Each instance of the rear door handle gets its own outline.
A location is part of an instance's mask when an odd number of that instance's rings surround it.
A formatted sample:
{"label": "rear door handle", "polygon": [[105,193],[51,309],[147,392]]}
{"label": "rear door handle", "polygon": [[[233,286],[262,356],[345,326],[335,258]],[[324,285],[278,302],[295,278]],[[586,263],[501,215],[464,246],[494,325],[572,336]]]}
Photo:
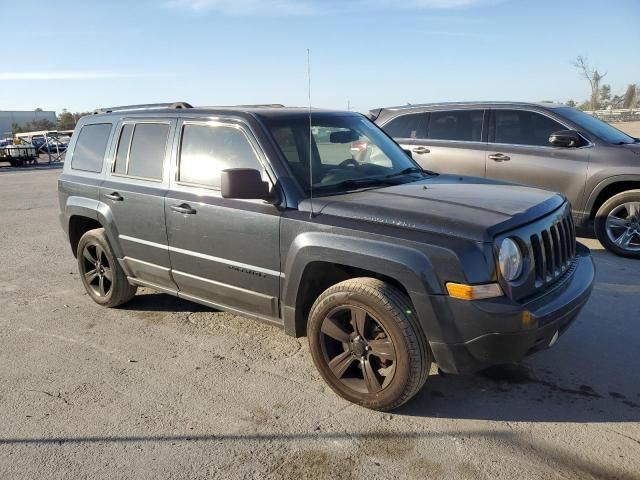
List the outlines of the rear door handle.
{"label": "rear door handle", "polygon": [[497,162],[510,160],[510,157],[501,153],[496,153],[488,156],[488,158],[493,160]]}
{"label": "rear door handle", "polygon": [[428,148],[424,147],[416,147],[418,148],[414,148],[412,151],[417,154],[425,154],[430,153],[430,150]]}
{"label": "rear door handle", "polygon": [[122,201],[125,199],[117,192],[113,192],[110,194],[105,194],[105,197],[111,200],[116,201]]}
{"label": "rear door handle", "polygon": [[194,209],[189,205],[185,203],[184,203],[180,205],[174,205],[170,206],[171,210],[172,210],[178,213],[186,215],[191,215],[196,214],[196,210]]}

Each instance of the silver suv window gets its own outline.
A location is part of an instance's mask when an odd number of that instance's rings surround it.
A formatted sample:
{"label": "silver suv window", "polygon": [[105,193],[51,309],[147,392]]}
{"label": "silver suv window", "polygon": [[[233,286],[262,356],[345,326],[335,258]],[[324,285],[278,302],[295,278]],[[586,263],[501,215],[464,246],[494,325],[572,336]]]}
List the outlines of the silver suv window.
{"label": "silver suv window", "polygon": [[71,161],[71,165],[72,169],[99,173],[102,169],[103,162],[108,141],[112,126],[110,123],[97,124],[85,125],[80,131],[75,147]]}
{"label": "silver suv window", "polygon": [[163,180],[163,168],[170,126],[165,123],[140,123],[134,124],[128,123],[123,126],[120,134],[113,172],[117,174],[152,180]]}
{"label": "silver suv window", "polygon": [[484,110],[459,110],[455,111],[437,111],[431,112],[429,119],[428,132],[428,139],[458,141],[469,141],[480,142],[482,138],[483,118],[484,114]]}
{"label": "silver suv window", "polygon": [[251,168],[264,172],[256,153],[247,137],[240,128],[229,125],[184,124],[182,133],[179,164],[178,181],[216,189],[220,187],[220,179],[222,170],[233,168]]}
{"label": "silver suv window", "polygon": [[494,143],[521,145],[540,146],[550,146],[548,139],[551,134],[558,131],[566,129],[563,125],[544,115],[535,112],[523,110],[495,110],[495,128]]}

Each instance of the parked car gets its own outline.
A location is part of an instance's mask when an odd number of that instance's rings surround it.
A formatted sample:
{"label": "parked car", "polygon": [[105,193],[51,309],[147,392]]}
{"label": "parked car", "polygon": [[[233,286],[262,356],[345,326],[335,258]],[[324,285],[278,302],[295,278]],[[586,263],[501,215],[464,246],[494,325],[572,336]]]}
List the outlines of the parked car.
{"label": "parked car", "polygon": [[[183,102],[172,108],[109,109],[81,119],[73,136],[59,183],[60,217],[88,295],[101,306],[114,307],[132,299],[139,285],[277,325],[293,336],[308,336],[311,356],[323,379],[342,397],[369,408],[387,410],[399,406],[416,394],[426,381],[433,360],[447,373],[471,372],[496,364],[515,361],[553,345],[575,318],[589,297],[595,273],[589,250],[577,242],[568,203],[561,194],[484,179],[442,175],[424,171],[368,118],[354,112],[312,111],[311,123],[307,109],[263,107],[191,108]],[[355,160],[352,146],[364,141],[372,155]]]}
{"label": "parked car", "polygon": [[563,105],[496,102],[490,103],[460,103],[415,105],[372,110],[370,117],[404,148],[410,150],[413,157],[424,168],[455,174],[471,175],[536,186],[564,193],[572,204],[574,221],[579,228],[594,229],[598,239],[611,253],[640,259],[640,140],[632,137],[586,113]]}
{"label": "parked car", "polygon": [[65,152],[68,146],[69,137],[50,137],[46,140],[43,136],[39,136],[32,139],[32,144],[37,148],[40,153],[60,153]]}

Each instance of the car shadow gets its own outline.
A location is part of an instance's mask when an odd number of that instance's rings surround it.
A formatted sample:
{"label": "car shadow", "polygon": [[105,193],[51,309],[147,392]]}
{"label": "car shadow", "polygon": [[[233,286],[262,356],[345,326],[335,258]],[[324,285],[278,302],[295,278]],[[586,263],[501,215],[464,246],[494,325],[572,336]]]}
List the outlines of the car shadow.
{"label": "car shadow", "polygon": [[556,378],[552,370],[535,368],[524,363],[498,366],[470,376],[431,375],[423,390],[407,404],[394,413],[402,415],[439,418],[502,421],[584,423],[619,422],[640,422],[640,390],[636,382],[630,378],[627,386],[632,393],[622,393],[608,389],[607,385],[568,382],[561,378]]}
{"label": "car shadow", "polygon": [[176,312],[183,313],[210,312],[214,313],[220,311],[215,309],[187,300],[176,297],[172,295],[156,292],[145,293],[136,295],[132,300],[120,306],[121,310],[156,312]]}

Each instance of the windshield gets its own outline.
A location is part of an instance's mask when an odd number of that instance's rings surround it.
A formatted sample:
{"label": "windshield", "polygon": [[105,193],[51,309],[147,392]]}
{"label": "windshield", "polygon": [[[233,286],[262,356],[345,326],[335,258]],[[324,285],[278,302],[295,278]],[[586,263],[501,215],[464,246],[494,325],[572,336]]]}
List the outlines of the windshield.
{"label": "windshield", "polygon": [[[359,188],[368,188],[416,181],[426,175],[400,147],[377,127],[363,117],[355,115],[340,115],[314,114],[311,120],[311,146],[309,136],[309,118],[298,116],[291,118],[273,118],[266,121],[267,125],[288,163],[292,172],[305,191],[309,193],[310,178],[312,173],[314,194],[338,193]],[[312,169],[310,169],[309,154],[311,149]]]}
{"label": "windshield", "polygon": [[567,118],[581,127],[597,136],[608,143],[615,144],[627,144],[634,143],[635,139],[605,122],[600,120],[593,116],[570,107],[562,107],[555,110],[560,114]]}

